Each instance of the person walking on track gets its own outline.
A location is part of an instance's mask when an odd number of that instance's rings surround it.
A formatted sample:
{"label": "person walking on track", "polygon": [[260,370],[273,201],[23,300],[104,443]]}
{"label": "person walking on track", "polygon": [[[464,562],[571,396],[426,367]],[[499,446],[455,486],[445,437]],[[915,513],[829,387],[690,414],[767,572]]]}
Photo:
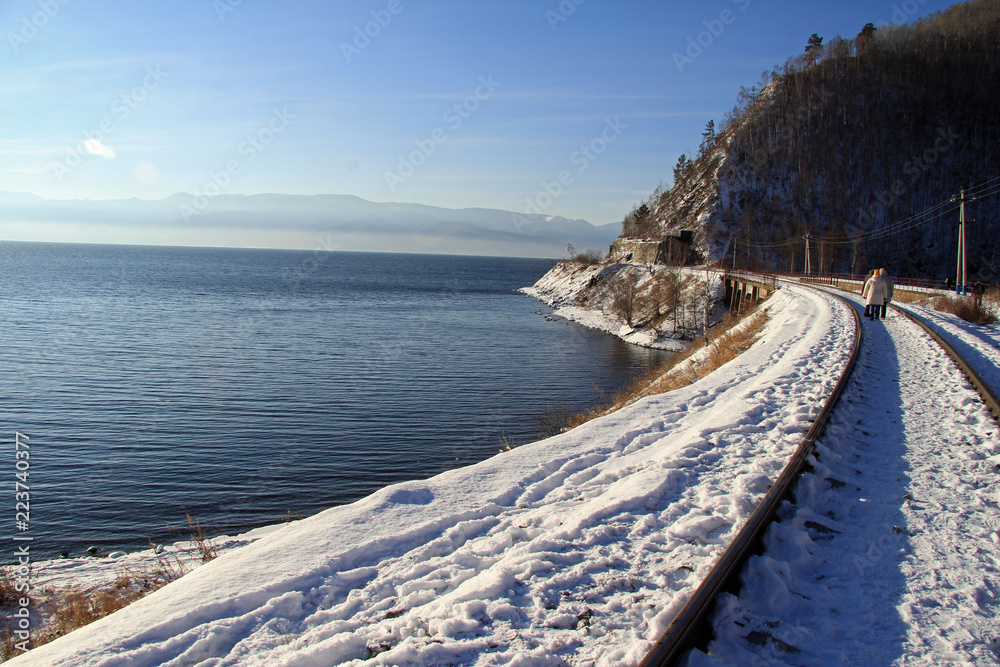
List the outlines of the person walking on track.
{"label": "person walking on track", "polygon": [[881,316],[883,320],[886,319],[887,313],[887,307],[893,296],[894,288],[894,283],[884,267],[879,270],[879,274],[886,286],[886,294],[885,299],[881,307]]}
{"label": "person walking on track", "polygon": [[[864,284],[861,294],[862,294],[862,298],[867,298],[872,283],[878,274],[878,269],[874,269]],[[871,317],[871,307],[866,301],[866,305],[864,315],[866,317]]]}
{"label": "person walking on track", "polygon": [[866,316],[873,320],[881,319],[883,305],[884,305],[889,293],[887,280],[880,273],[876,272],[865,285],[862,295],[866,301]]}

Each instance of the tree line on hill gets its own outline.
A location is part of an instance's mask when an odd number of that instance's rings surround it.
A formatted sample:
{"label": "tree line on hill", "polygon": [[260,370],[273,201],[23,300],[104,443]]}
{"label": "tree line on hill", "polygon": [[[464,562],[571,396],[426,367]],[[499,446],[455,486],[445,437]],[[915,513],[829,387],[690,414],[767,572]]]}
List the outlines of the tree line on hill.
{"label": "tree line on hill", "polygon": [[671,187],[662,186],[624,218],[623,236],[658,238],[697,225],[696,241],[704,259],[756,270],[801,271],[804,265],[805,236],[809,234],[812,271],[861,273],[876,265],[889,267],[893,274],[943,279],[956,271],[958,196],[964,186],[976,199],[968,204],[967,255],[971,279],[1000,279],[1000,238],[996,216],[1000,195],[1000,4],[993,0],[971,0],[908,25],[864,26],[854,39],[810,37],[803,53],[763,74],[758,85],[740,90],[737,103],[718,127],[708,122],[697,155],[678,157]]}

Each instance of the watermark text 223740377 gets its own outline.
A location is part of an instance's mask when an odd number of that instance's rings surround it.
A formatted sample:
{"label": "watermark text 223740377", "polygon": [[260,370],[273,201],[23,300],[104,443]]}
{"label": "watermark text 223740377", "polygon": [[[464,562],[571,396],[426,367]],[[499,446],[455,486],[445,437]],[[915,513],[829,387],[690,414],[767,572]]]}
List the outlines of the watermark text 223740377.
{"label": "watermark text 223740377", "polygon": [[28,650],[31,637],[30,599],[28,595],[31,589],[30,578],[31,571],[30,544],[33,538],[28,534],[30,526],[30,486],[28,482],[30,465],[30,449],[28,436],[15,431],[15,526],[17,530],[13,538],[16,547],[15,552],[17,564],[14,570],[14,589],[19,595],[14,601],[15,610],[12,614],[13,635],[16,640],[15,647],[22,652]]}

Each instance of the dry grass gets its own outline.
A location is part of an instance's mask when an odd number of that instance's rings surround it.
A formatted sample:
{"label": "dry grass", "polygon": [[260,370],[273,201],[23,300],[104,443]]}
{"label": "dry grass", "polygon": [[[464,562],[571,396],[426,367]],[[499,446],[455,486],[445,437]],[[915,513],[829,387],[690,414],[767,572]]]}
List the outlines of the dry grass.
{"label": "dry grass", "polygon": [[[202,562],[206,563],[214,559],[218,556],[217,547],[212,541],[207,538],[202,527],[197,519],[193,519],[182,504],[181,506],[185,513],[189,531],[188,539],[195,547]],[[171,525],[167,525],[168,529],[180,535],[180,531]]]}
{"label": "dry grass", "polygon": [[[170,558],[158,555],[157,563],[151,567],[144,567],[141,571],[124,567],[118,570],[114,582],[107,586],[89,590],[77,587],[57,588],[45,588],[30,593],[33,625],[30,644],[32,648],[45,644],[127,606],[186,574],[189,570],[178,557]],[[0,635],[0,661],[5,661],[21,653],[14,644],[20,640],[14,637],[10,627],[6,627]]]}
{"label": "dry grass", "polygon": [[585,412],[572,416],[567,424],[571,428],[624,407],[646,396],[663,393],[689,385],[716,370],[748,349],[757,340],[767,320],[766,310],[758,309],[749,312],[740,320],[730,315],[714,330],[715,338],[700,338],[683,351],[672,357],[663,365],[650,370],[645,377],[638,379],[612,396],[599,394],[598,404]]}
{"label": "dry grass", "polygon": [[969,296],[943,297],[935,300],[933,307],[940,311],[954,314],[966,321],[980,325],[988,325],[998,323],[998,304],[1000,297],[996,289],[992,289],[981,297]]}
{"label": "dry grass", "polygon": [[23,595],[16,590],[15,570],[15,566],[5,566],[0,568],[0,606],[6,606],[16,604],[16,600]]}
{"label": "dry grass", "polygon": [[[45,588],[32,591],[30,595],[32,614],[31,647],[40,646],[123,608],[184,575],[192,569],[177,555],[162,555],[151,541],[149,546],[157,555],[156,563],[137,569],[125,567],[116,570],[115,580],[107,585],[88,590],[76,587],[60,588]],[[207,562],[217,557],[217,546],[207,538],[199,522],[186,513],[190,533],[189,538],[202,563]],[[9,625],[0,634],[0,661],[5,661],[21,653],[14,645],[18,641]],[[11,605],[13,598],[13,568],[0,568],[0,604]],[[174,527],[168,526],[173,532],[178,532]]]}
{"label": "dry grass", "polygon": [[999,316],[1000,316],[1000,285],[993,285],[983,294],[983,302],[985,306],[989,308],[991,312]]}
{"label": "dry grass", "polygon": [[40,646],[114,612],[128,605],[146,595],[148,591],[133,589],[116,589],[86,590],[74,588],[45,592],[39,602],[50,610],[45,623],[34,631],[32,637],[33,646]]}
{"label": "dry grass", "polygon": [[15,646],[18,640],[14,637],[10,627],[5,627],[0,635],[0,662],[6,661],[15,657],[21,653]]}
{"label": "dry grass", "polygon": [[[17,604],[17,600],[24,595],[15,589],[15,566],[5,566],[0,568],[0,606],[11,607]],[[20,640],[13,635],[13,618],[0,634],[0,661],[5,661],[21,653],[16,648],[15,644]]]}
{"label": "dry grass", "polygon": [[924,292],[909,291],[907,290],[896,288],[893,293],[892,301],[903,303],[915,303],[928,299],[928,294]]}
{"label": "dry grass", "polygon": [[837,280],[839,281],[835,281],[834,286],[840,289],[847,291],[860,293],[863,289],[863,282],[844,282]]}

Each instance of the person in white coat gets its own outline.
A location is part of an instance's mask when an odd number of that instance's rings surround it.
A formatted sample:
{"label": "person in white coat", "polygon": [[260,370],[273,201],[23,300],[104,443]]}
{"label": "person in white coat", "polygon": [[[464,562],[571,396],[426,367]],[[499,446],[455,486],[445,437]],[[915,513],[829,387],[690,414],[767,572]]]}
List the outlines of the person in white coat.
{"label": "person in white coat", "polygon": [[888,284],[884,276],[876,273],[866,284],[862,294],[866,301],[866,308],[867,316],[873,320],[877,320],[881,318],[882,308],[886,301],[889,295]]}
{"label": "person in white coat", "polygon": [[[874,269],[868,277],[864,285],[861,293],[863,298],[867,298],[868,293],[872,282],[879,273],[878,269]],[[866,317],[871,317],[871,306],[866,304],[864,315]]]}

